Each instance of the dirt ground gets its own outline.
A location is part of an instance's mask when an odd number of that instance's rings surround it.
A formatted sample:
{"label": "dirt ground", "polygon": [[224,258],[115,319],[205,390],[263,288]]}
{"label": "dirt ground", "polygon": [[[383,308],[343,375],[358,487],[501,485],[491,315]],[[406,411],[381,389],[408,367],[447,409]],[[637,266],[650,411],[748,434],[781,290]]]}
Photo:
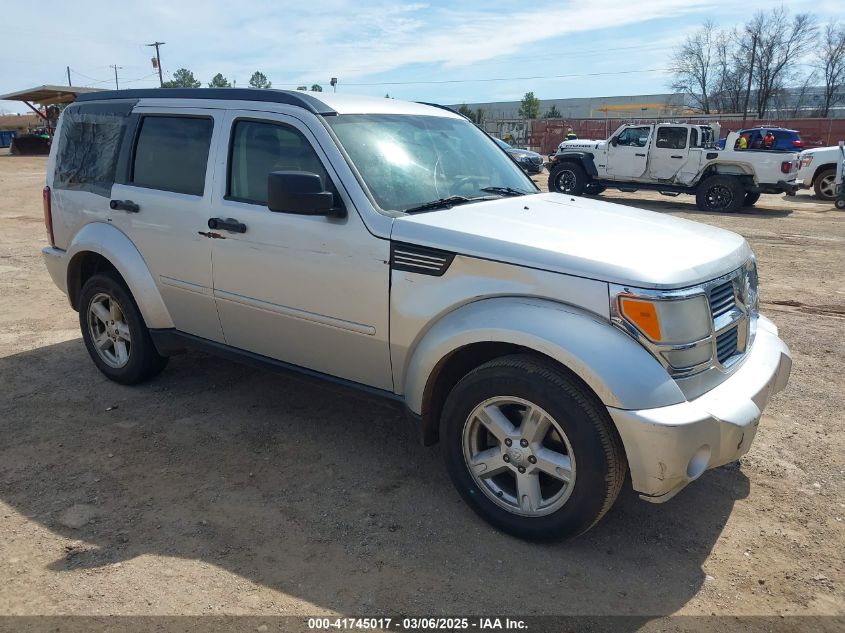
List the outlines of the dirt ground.
{"label": "dirt ground", "polygon": [[756,209],[731,216],[698,212],[691,198],[607,191],[602,199],[684,217],[736,231],[748,238],[759,259],[763,311],[777,323],[795,358],[791,383],[769,406],[751,451],[741,462],[711,471],[664,506],[641,502],[628,488],[598,527],[572,543],[536,545],[519,541],[490,529],[461,502],[442,467],[438,448],[422,448],[409,438],[402,415],[373,402],[197,353],[175,357],[161,377],[140,387],[123,387],[105,380],[88,358],[80,337],[77,317],[47,274],[39,251],[46,241],[40,200],[45,158],[0,156],[0,610],[1,614],[479,614],[619,614],[651,617],[672,614],[845,615],[845,434],[845,361],[845,215],[803,193],[795,197],[763,196]]}

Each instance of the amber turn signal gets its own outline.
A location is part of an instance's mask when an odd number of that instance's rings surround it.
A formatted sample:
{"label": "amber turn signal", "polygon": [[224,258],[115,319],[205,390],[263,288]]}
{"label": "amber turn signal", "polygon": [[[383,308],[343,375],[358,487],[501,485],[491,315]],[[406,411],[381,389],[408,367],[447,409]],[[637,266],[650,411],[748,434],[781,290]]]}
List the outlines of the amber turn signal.
{"label": "amber turn signal", "polygon": [[661,341],[661,332],[660,323],[656,308],[653,303],[643,300],[626,297],[620,297],[620,306],[622,314],[652,340],[657,341]]}

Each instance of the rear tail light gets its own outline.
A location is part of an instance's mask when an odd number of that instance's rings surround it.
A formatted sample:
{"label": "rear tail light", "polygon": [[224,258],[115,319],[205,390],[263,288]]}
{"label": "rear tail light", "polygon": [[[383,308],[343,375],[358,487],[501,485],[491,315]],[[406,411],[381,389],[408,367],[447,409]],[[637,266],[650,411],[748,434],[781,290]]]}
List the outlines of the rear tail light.
{"label": "rear tail light", "polygon": [[804,145],[802,140],[798,139],[797,140],[793,140],[792,143],[793,146],[796,147],[802,148]]}
{"label": "rear tail light", "polygon": [[51,246],[55,246],[55,241],[53,227],[51,203],[51,191],[49,186],[45,186],[42,192],[43,204],[44,220],[48,235],[50,244]]}
{"label": "rear tail light", "polygon": [[781,169],[782,173],[787,174],[792,170],[793,162],[794,161],[783,161],[781,164]]}

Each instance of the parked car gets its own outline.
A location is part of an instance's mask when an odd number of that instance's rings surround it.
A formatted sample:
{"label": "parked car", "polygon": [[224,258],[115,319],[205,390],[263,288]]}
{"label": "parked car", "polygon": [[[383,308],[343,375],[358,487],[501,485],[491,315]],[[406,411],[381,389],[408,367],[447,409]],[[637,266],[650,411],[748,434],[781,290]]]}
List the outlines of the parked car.
{"label": "parked car", "polygon": [[[747,137],[749,149],[768,149],[764,147],[764,139],[767,133],[771,131],[774,137],[774,145],[769,149],[793,152],[799,152],[804,148],[804,144],[801,139],[799,131],[784,128],[774,127],[767,127],[763,128],[752,128],[739,130],[738,135]],[[720,139],[719,144],[720,150],[725,148],[725,139]]]}
{"label": "parked car", "polygon": [[[578,535],[593,526],[613,504],[630,470],[632,487],[648,502],[665,502],[708,469],[736,460],[749,449],[767,402],[787,384],[792,360],[774,324],[758,313],[758,275],[748,242],[732,232],[666,215],[538,190],[529,177],[471,122],[448,110],[398,100],[270,90],[207,89],[127,90],[83,95],[63,112],[48,163],[43,212],[51,245],[42,250],[48,271],[76,311],[87,352],[102,374],[121,384],[138,384],[163,372],[170,354],[199,348],[256,366],[329,381],[402,406],[424,444],[440,443],[448,472],[466,503],[492,525],[530,539]],[[383,442],[354,411],[348,419],[364,441]]]}
{"label": "parked car", "polygon": [[824,200],[833,200],[836,196],[836,162],[841,159],[841,149],[837,146],[818,148],[804,150],[800,155],[800,166],[798,174],[799,180],[803,188],[812,188],[816,198]]}
{"label": "parked car", "polygon": [[503,140],[493,137],[493,140],[503,149],[527,172],[531,174],[541,173],[544,165],[544,159],[541,154],[525,149],[521,149],[515,148]]}
{"label": "parked car", "polygon": [[598,195],[609,185],[627,191],[650,189],[668,195],[695,194],[697,207],[701,210],[731,212],[754,205],[762,193],[794,193],[799,187],[796,175],[798,168],[798,154],[752,150],[733,150],[736,133],[729,135],[730,150],[717,150],[712,147],[712,139],[717,138],[716,127],[692,124],[663,123],[659,124],[622,124],[608,140],[575,140],[562,142],[549,164],[549,190],[576,195]]}

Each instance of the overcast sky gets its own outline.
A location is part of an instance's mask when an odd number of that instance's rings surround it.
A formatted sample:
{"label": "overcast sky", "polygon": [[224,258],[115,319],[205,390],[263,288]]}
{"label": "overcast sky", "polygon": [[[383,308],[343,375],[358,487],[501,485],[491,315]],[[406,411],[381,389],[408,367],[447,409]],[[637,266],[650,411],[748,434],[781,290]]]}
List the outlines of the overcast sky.
{"label": "overcast sky", "polygon": [[[0,94],[44,84],[67,84],[66,66],[70,66],[74,85],[114,87],[112,64],[118,64],[121,87],[155,87],[159,83],[149,61],[154,50],[143,45],[156,40],[167,42],[161,49],[165,77],[182,66],[190,69],[205,85],[217,71],[244,87],[255,70],[262,70],[278,89],[318,83],[329,89],[329,77],[339,77],[338,91],[447,103],[515,100],[531,89],[540,99],[669,92],[666,68],[673,45],[708,18],[726,26],[744,22],[758,9],[775,5],[768,0],[613,0],[589,2],[582,0],[489,1],[435,0],[424,2],[317,0],[297,4],[251,0],[145,0],[129,3],[76,0],[52,3],[43,12],[27,2],[4,3],[4,26],[0,44]],[[812,10],[822,22],[845,15],[843,0],[795,0],[785,3],[793,11]],[[0,110],[25,111],[20,104],[0,101]]]}

